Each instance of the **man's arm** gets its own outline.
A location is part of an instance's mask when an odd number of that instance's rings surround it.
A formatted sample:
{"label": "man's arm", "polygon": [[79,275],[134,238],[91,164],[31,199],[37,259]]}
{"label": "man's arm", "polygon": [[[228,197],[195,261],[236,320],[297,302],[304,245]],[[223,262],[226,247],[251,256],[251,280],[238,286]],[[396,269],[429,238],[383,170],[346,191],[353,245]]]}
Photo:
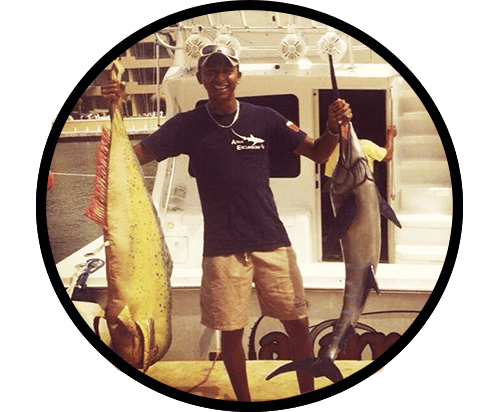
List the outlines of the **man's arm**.
{"label": "man's arm", "polygon": [[136,143],[138,144],[133,145],[133,149],[141,165],[144,165],[152,161],[156,160],[153,156],[143,150],[142,146],[140,143]]}
{"label": "man's arm", "polygon": [[393,140],[394,138],[397,134],[397,130],[395,125],[390,125],[387,131],[386,142],[385,148],[387,152],[386,156],[382,160],[383,162],[387,162],[391,161],[393,154]]}
{"label": "man's arm", "polygon": [[343,100],[338,99],[328,107],[328,117],[327,128],[324,134],[316,140],[306,136],[305,138],[296,149],[295,153],[309,158],[317,163],[326,163],[338,143],[338,133],[340,132],[345,139],[348,128],[348,122],[351,120],[352,116],[350,105]]}
{"label": "man's arm", "polygon": [[295,153],[306,157],[312,160],[317,163],[326,163],[335,148],[338,141],[338,135],[330,133],[331,132],[327,129],[323,135],[316,140],[307,136],[305,138],[299,145],[296,149]]}

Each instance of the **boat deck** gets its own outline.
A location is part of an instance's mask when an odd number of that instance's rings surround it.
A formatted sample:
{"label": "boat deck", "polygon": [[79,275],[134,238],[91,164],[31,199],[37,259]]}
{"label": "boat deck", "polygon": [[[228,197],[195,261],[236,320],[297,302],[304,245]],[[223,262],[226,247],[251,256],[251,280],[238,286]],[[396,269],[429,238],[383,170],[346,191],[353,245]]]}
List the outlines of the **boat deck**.
{"label": "boat deck", "polygon": [[[214,362],[208,361],[160,361],[151,367],[147,372],[148,376],[175,389],[186,392],[193,389],[189,392],[195,395],[214,399],[235,401],[236,399],[225,368],[222,361],[216,361],[210,375],[209,372]],[[268,381],[264,380],[266,376],[288,361],[247,361],[248,380],[250,385],[252,400],[256,402],[283,399],[299,395],[296,374],[292,372],[279,375]],[[337,365],[345,378],[368,365],[372,361],[335,361]],[[315,389],[317,390],[332,384],[326,377],[315,378]],[[207,381],[199,385],[207,377]]]}

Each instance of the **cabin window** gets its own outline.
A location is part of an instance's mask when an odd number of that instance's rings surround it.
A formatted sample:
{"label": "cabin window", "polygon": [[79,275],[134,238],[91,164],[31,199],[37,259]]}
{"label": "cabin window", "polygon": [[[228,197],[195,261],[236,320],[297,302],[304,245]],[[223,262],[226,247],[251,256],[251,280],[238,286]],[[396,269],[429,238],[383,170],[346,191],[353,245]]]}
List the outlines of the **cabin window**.
{"label": "cabin window", "polygon": [[[295,95],[289,94],[287,95],[270,95],[262,96],[238,97],[238,100],[262,106],[269,107],[277,111],[290,121],[299,126],[299,103],[298,99]],[[300,156],[294,153],[286,152],[281,152],[272,150],[270,153],[270,177],[275,178],[294,178],[300,175]],[[206,99],[197,103],[196,106],[207,103]],[[189,173],[194,176],[193,172],[189,166]]]}

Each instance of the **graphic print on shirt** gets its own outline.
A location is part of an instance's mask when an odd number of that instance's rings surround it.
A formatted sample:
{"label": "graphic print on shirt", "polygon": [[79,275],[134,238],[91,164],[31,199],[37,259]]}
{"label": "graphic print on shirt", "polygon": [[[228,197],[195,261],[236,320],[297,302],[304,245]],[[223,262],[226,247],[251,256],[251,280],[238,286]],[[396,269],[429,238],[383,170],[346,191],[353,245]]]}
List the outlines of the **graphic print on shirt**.
{"label": "graphic print on shirt", "polygon": [[236,150],[262,149],[265,149],[265,140],[254,136],[251,133],[250,136],[243,136],[235,132],[233,128],[231,128],[232,133],[240,139],[232,139],[231,145],[236,145]]}

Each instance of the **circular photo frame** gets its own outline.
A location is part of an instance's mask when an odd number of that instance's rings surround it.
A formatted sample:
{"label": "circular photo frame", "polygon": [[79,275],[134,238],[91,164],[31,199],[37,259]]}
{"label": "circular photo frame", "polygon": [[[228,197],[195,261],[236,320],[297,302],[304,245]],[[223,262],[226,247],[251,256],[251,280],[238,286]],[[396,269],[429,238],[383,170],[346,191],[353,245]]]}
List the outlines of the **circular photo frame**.
{"label": "circular photo frame", "polygon": [[[346,391],[380,371],[409,344],[427,322],[443,294],[452,271],[459,246],[462,222],[462,187],[457,158],[447,127],[432,99],[411,71],[381,43],[344,21],[309,8],[265,1],[261,10],[247,2],[223,2],[191,8],[150,23],[113,47],[87,72],[67,98],[54,123],[46,145],[39,174],[37,209],[38,232],[45,265],[60,302],[84,337],[106,359],[125,374],[150,389],[188,404],[220,410],[252,410],[253,404],[237,401],[220,352],[221,334],[200,325],[199,293],[201,284],[202,212],[196,189],[196,171],[184,154],[181,160],[149,163],[141,167],[145,187],[161,224],[161,244],[166,244],[171,258],[164,257],[171,304],[172,340],[165,352],[158,344],[154,331],[133,313],[117,313],[117,317],[133,320],[134,335],[152,343],[151,351],[142,346],[141,363],[133,361],[121,350],[113,350],[112,326],[106,319],[112,268],[108,228],[101,229],[103,221],[91,222],[83,215],[93,195],[102,198],[94,185],[102,186],[100,144],[104,126],[110,127],[115,112],[101,95],[101,86],[110,80],[114,60],[120,62],[125,70],[117,79],[126,83],[124,101],[119,105],[127,137],[135,144],[146,139],[172,117],[207,102],[206,92],[196,76],[197,63],[204,46],[211,44],[235,49],[242,75],[235,93],[241,105],[269,106],[288,119],[294,134],[301,128],[310,135],[323,135],[335,86],[353,111],[353,129],[359,137],[377,143],[385,152],[371,172],[384,206],[389,204],[401,228],[382,218],[380,225],[380,261],[372,266],[380,296],[370,291],[349,337],[344,333],[333,363],[344,378],[334,384],[327,375],[315,378],[315,390],[299,396],[295,372],[291,371],[264,381],[277,367],[290,363],[290,338],[280,322],[264,318],[254,292],[251,297],[249,319],[243,338],[252,398],[263,410],[280,410],[311,404]],[[330,198],[324,189],[334,178],[326,175],[326,169],[294,154],[273,153],[270,174],[274,196],[297,257],[306,291],[311,349],[315,359],[322,359],[344,310],[346,249],[332,251],[327,235],[341,225],[330,212]],[[263,143],[235,134],[232,145],[240,152],[254,152]],[[391,124],[396,126],[397,135],[389,137]],[[330,65],[329,52],[337,53]],[[170,261],[174,268],[170,277]]]}

